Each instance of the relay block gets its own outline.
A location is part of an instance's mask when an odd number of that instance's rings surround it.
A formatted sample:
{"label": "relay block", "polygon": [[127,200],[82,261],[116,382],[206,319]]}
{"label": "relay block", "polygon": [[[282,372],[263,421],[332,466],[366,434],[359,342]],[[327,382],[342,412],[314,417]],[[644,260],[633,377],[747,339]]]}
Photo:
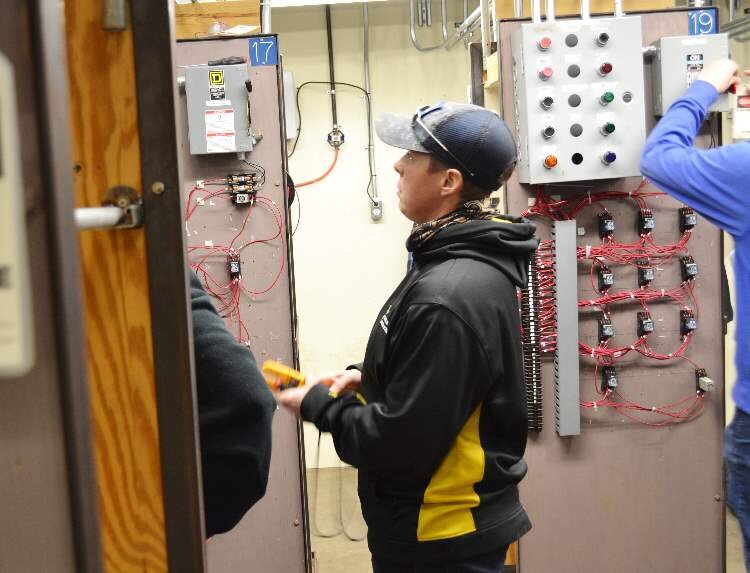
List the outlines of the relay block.
{"label": "relay block", "polygon": [[224,153],[240,153],[252,151],[254,143],[249,110],[250,85],[247,64],[230,65],[194,65],[185,68],[185,89],[187,100],[187,110],[190,153],[196,155]]}
{"label": "relay block", "polygon": [[539,184],[639,176],[639,157],[645,138],[645,114],[641,18],[636,16],[524,23],[511,37],[515,96],[516,124],[519,146],[518,174],[520,183]]}

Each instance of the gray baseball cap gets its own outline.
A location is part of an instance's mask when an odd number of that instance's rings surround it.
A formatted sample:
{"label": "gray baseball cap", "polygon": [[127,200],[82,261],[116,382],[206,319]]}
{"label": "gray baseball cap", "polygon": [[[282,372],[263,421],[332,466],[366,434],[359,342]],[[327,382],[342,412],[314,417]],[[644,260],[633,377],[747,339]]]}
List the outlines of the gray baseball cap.
{"label": "gray baseball cap", "polygon": [[376,133],[382,141],[392,146],[408,150],[433,154],[446,164],[461,170],[466,177],[482,188],[492,190],[498,188],[503,182],[502,176],[517,159],[517,148],[509,127],[496,112],[475,105],[450,102],[441,102],[430,106],[421,107],[411,118],[391,113],[380,114],[375,123]]}

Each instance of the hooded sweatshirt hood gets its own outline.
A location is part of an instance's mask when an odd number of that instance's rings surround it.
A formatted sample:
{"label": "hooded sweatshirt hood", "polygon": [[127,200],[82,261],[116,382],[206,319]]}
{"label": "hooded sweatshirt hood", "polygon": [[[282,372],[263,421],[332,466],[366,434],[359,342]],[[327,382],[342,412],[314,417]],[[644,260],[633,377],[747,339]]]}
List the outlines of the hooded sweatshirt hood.
{"label": "hooded sweatshirt hood", "polygon": [[460,224],[452,225],[440,230],[433,238],[413,250],[414,261],[418,264],[453,258],[469,258],[486,263],[502,271],[518,288],[526,287],[528,261],[538,246],[539,240],[535,235],[536,226],[527,219],[504,216],[488,220],[475,220]]}

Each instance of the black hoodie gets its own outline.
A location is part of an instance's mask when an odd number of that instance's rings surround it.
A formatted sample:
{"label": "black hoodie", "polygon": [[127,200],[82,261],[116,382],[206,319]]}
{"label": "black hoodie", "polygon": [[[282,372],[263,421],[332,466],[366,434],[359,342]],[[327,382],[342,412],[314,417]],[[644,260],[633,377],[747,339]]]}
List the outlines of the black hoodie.
{"label": "black hoodie", "polygon": [[523,220],[506,221],[498,219],[473,221],[444,228],[414,253],[414,265],[383,307],[371,331],[363,364],[360,395],[331,396],[323,385],[313,387],[302,403],[302,417],[315,423],[320,430],[331,432],[339,457],[359,469],[359,493],[372,554],[402,561],[428,562],[461,559],[500,550],[532,527],[519,501],[517,485],[528,470],[522,458],[525,449],[527,421],[516,288],[525,286],[527,261],[537,246],[533,224]]}

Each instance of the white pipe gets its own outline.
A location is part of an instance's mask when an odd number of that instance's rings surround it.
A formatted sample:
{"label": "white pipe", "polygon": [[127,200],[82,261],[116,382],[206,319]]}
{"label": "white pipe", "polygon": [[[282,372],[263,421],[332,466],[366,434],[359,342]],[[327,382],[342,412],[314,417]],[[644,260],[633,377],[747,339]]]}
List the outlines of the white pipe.
{"label": "white pipe", "polygon": [[582,20],[590,20],[590,0],[580,0],[580,14]]}
{"label": "white pipe", "polygon": [[524,6],[523,0],[514,0],[514,17],[517,18],[522,18],[523,16],[523,4]]}
{"label": "white pipe", "polygon": [[271,0],[266,0],[261,3],[261,32],[265,34],[271,33],[271,23],[272,19],[271,12]]}
{"label": "white pipe", "polygon": [[[363,17],[364,39],[363,47],[364,65],[364,86],[369,98],[370,110],[372,106],[372,99],[370,93],[370,77],[369,54],[369,16],[368,3],[363,1]],[[371,192],[373,199],[379,199],[377,184],[377,172],[375,160],[374,143],[372,136],[374,129],[371,113],[369,118],[370,124],[368,132],[368,155],[369,163],[372,167],[372,185]]]}
{"label": "white pipe", "polygon": [[79,230],[84,230],[102,228],[112,228],[119,224],[125,216],[125,212],[120,207],[112,206],[107,206],[103,207],[81,208],[75,208],[75,219],[76,225]]}
{"label": "white pipe", "polygon": [[481,19],[481,14],[482,10],[481,5],[475,9],[461,25],[457,28],[455,33],[445,43],[445,48],[449,49],[459,41],[470,31],[474,28]]}
{"label": "white pipe", "polygon": [[546,21],[552,23],[555,21],[555,0],[546,0]]}
{"label": "white pipe", "polygon": [[532,23],[541,23],[541,7],[540,0],[532,0]]}
{"label": "white pipe", "polygon": [[623,0],[614,0],[614,16],[618,18],[622,17],[624,16],[623,5]]}

